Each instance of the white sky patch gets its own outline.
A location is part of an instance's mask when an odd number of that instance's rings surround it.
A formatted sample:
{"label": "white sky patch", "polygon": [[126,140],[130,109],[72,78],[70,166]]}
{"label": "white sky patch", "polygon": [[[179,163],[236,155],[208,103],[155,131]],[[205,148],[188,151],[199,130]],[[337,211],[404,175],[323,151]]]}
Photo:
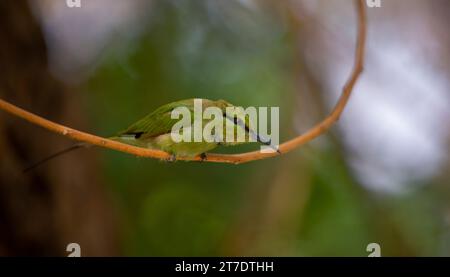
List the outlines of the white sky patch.
{"label": "white sky patch", "polygon": [[[432,36],[433,32],[426,32],[430,27],[426,13],[415,19],[416,24],[411,26],[399,24],[404,18],[400,17],[393,19],[381,16],[373,11],[369,11],[369,32],[367,57],[364,72],[355,89],[349,104],[337,126],[341,131],[343,142],[347,149],[348,162],[362,184],[374,189],[393,192],[402,190],[411,184],[422,182],[436,175],[448,158],[448,137],[450,133],[450,98],[448,78],[439,72],[439,66],[433,65],[428,58],[430,54],[426,49],[433,49],[433,53],[442,53],[435,42],[440,38]],[[314,55],[310,60],[318,59],[319,71],[327,72],[325,80],[330,80],[326,87],[330,90],[329,107],[333,106],[349,73],[353,59],[354,35],[349,34],[355,23],[355,15],[349,18],[342,15],[348,13],[339,8],[334,10],[334,17],[329,20],[325,17],[321,17],[321,23],[335,35],[325,34],[320,38],[326,41],[312,41],[312,45],[322,45],[325,50],[310,50]],[[420,33],[408,30],[417,24],[422,25]],[[335,40],[336,36],[343,38],[344,45]],[[337,15],[341,18],[339,22],[334,21]],[[377,13],[383,13],[382,7]]]}
{"label": "white sky patch", "polygon": [[81,8],[69,8],[64,0],[47,0],[43,1],[29,0],[43,24],[45,37],[49,51],[49,60],[52,73],[58,78],[67,82],[77,82],[85,76],[80,76],[93,70],[96,64],[111,41],[121,42],[126,46],[128,41],[133,40],[140,32],[139,27],[143,26],[144,17],[150,7],[151,1],[141,0],[114,1],[106,0],[81,0]]}

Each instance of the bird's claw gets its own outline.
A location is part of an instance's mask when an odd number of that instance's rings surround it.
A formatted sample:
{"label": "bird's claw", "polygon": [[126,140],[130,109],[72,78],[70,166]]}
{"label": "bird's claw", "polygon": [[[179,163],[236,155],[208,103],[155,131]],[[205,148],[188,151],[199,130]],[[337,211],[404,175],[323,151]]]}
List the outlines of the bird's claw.
{"label": "bird's claw", "polygon": [[176,155],[172,154],[165,160],[168,162],[175,162],[177,160]]}
{"label": "bird's claw", "polygon": [[207,157],[206,153],[202,153],[201,155],[200,153],[200,160],[201,162],[205,161]]}

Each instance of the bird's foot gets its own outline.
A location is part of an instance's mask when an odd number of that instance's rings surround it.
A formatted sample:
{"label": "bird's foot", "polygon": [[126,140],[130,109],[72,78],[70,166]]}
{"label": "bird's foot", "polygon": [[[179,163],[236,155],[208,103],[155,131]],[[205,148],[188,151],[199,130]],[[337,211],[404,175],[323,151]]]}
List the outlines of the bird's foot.
{"label": "bird's foot", "polygon": [[168,162],[175,162],[177,160],[176,155],[172,154],[165,160]]}
{"label": "bird's foot", "polygon": [[200,153],[200,158],[201,160],[200,159],[201,162],[205,161],[207,157],[206,153],[202,153],[201,155]]}

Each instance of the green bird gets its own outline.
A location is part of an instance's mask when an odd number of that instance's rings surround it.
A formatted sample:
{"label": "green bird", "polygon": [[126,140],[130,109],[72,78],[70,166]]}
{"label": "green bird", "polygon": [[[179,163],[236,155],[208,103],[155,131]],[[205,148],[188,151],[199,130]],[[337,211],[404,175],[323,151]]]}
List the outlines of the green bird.
{"label": "green bird", "polygon": [[[170,161],[174,161],[178,157],[194,157],[200,155],[204,157],[205,153],[210,151],[220,145],[230,146],[249,142],[251,137],[258,142],[270,146],[270,140],[263,138],[250,128],[249,118],[242,112],[236,112],[232,118],[226,112],[227,108],[235,106],[224,100],[220,100],[214,101],[206,99],[188,99],[170,103],[162,106],[152,112],[143,118],[134,123],[124,130],[109,138],[109,139],[136,146],[141,147],[161,150],[171,154]],[[246,140],[240,142],[234,141],[228,142],[222,138],[223,133],[215,137],[210,137],[209,141],[203,140],[199,142],[191,141],[183,141],[177,142],[173,140],[172,133],[174,125],[181,120],[173,118],[172,113],[175,109],[183,107],[189,111],[190,115],[190,125],[193,126],[195,115],[195,100],[201,100],[202,106],[201,105],[202,112],[209,107],[215,107],[220,109],[224,128],[228,131],[230,130],[225,127],[228,120],[228,126],[231,125],[235,133],[240,129],[245,132]],[[77,144],[51,155],[27,168],[23,171],[28,171],[54,158],[77,149],[90,146],[90,144],[82,143]],[[187,130],[187,128],[180,128],[180,135],[188,131],[192,132],[197,130]],[[213,119],[205,119],[201,119],[203,127]]]}

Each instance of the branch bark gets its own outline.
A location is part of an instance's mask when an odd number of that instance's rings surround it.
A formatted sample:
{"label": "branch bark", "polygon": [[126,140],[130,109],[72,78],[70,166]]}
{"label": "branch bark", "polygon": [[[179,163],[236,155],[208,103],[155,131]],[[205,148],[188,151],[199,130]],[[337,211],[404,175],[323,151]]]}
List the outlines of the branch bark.
{"label": "branch bark", "polygon": [[[340,117],[347,104],[355,85],[363,70],[366,40],[367,24],[365,5],[365,0],[355,0],[355,4],[358,16],[358,29],[353,69],[332,112],[322,121],[310,129],[305,133],[281,144],[279,147],[281,154],[287,153],[314,139],[328,130]],[[160,159],[170,159],[170,154],[159,150],[142,148],[114,141],[70,128],[56,123],[29,112],[0,99],[0,109],[12,114],[25,120],[49,130],[75,140],[106,148],[131,154],[140,157]],[[192,158],[180,157],[176,159],[180,160],[238,164],[269,158],[280,155],[277,153],[262,153],[259,151],[255,151],[238,154],[207,154],[206,158],[196,157]]]}

